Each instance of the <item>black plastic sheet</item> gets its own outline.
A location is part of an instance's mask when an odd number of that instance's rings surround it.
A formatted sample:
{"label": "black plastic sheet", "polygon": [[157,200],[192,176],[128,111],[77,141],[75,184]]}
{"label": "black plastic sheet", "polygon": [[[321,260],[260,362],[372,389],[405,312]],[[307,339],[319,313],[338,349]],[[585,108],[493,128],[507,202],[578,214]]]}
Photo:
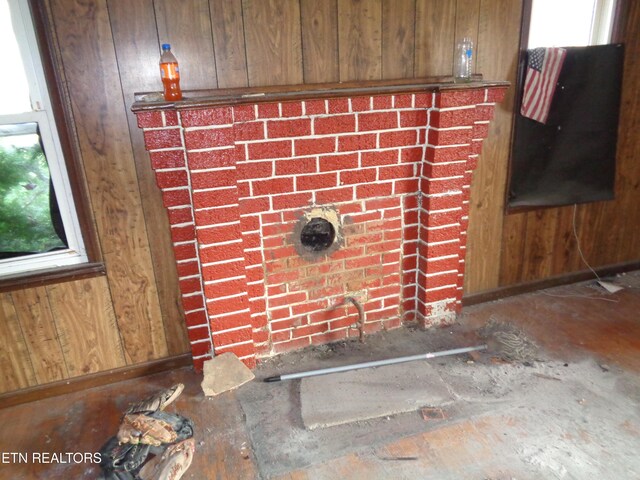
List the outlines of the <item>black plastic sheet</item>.
{"label": "black plastic sheet", "polygon": [[585,47],[567,47],[567,53],[552,102],[549,117],[545,125],[516,114],[512,151],[508,203],[509,207],[558,206],[614,199],[616,149],[622,78],[624,49],[622,44],[613,44]]}

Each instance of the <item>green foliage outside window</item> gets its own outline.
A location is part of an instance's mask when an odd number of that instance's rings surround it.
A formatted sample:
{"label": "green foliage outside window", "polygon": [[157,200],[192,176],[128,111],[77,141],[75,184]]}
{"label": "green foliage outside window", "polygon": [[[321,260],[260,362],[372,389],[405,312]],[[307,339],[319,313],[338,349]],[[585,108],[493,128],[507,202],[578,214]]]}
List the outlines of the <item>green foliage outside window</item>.
{"label": "green foliage outside window", "polygon": [[21,135],[20,141],[26,137],[33,138],[33,142],[21,142],[19,146],[7,141],[11,137],[4,137],[0,143],[0,252],[7,253],[19,252],[30,253],[44,252],[65,246],[56,233],[52,223],[50,208],[50,181],[47,161],[38,140],[38,135]]}

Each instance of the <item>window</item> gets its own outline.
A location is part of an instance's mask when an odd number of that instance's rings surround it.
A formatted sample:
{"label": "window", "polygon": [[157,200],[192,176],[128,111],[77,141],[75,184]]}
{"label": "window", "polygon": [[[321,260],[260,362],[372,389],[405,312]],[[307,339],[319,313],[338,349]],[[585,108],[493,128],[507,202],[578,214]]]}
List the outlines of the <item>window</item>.
{"label": "window", "polygon": [[[506,206],[509,213],[531,209],[609,200],[614,197],[617,127],[620,103],[624,46],[611,41],[619,41],[622,31],[619,25],[625,5],[625,0],[524,0],[522,26],[518,67]],[[552,78],[543,67],[546,58],[550,59],[549,65],[554,65],[553,60],[559,58],[560,51],[563,59],[555,79],[542,89],[528,91],[528,98],[541,98],[548,93],[546,104],[547,114],[544,118],[530,118],[527,111],[523,116],[521,108],[524,96],[526,73],[531,73],[531,78]],[[528,86],[543,84],[532,82]],[[528,59],[533,60],[529,69]]]}
{"label": "window", "polygon": [[555,47],[600,45],[610,43],[614,14],[615,0],[533,0],[531,9],[530,24],[527,49],[532,49],[540,47]]}
{"label": "window", "polygon": [[0,76],[0,278],[18,274],[88,262],[55,122],[35,33],[27,0],[0,0],[0,39],[3,49],[3,72]]}

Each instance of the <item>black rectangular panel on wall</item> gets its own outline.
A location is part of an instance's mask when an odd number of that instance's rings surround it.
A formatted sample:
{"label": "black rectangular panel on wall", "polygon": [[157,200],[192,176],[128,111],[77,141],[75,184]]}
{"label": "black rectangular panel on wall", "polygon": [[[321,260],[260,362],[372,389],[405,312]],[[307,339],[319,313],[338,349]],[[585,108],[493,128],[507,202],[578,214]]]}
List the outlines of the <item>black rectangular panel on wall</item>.
{"label": "black rectangular panel on wall", "polygon": [[510,208],[544,206],[556,206],[614,199],[615,166],[618,120],[619,115],[624,47],[621,43],[586,47],[566,47],[567,53],[559,78],[546,124],[539,123],[516,113],[512,151],[508,204]]}

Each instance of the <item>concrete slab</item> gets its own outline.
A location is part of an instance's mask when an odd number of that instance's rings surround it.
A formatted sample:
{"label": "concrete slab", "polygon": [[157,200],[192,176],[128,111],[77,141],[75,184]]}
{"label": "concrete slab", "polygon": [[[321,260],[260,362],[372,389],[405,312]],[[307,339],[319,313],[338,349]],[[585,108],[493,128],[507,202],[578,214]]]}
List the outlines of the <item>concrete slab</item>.
{"label": "concrete slab", "polygon": [[302,378],[300,394],[302,418],[307,429],[332,426],[393,415],[417,410],[425,406],[436,407],[452,402],[451,394],[435,369],[426,360],[313,377]]}
{"label": "concrete slab", "polygon": [[254,379],[255,377],[251,370],[231,352],[227,352],[216,356],[203,364],[203,372],[204,376],[201,385],[203,391],[206,396],[214,396],[227,391],[232,390]]}

